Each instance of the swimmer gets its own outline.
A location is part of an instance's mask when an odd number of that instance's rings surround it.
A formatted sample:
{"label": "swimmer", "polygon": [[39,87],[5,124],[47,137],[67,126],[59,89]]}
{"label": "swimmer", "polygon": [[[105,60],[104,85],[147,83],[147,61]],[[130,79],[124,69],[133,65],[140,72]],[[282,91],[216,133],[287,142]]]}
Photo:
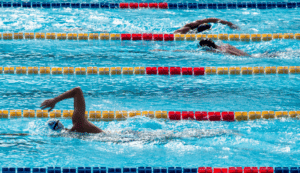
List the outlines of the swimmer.
{"label": "swimmer", "polygon": [[241,56],[250,56],[250,55],[240,50],[235,47],[228,44],[226,44],[219,46],[214,43],[211,39],[203,39],[199,42],[199,46],[204,48],[206,51],[215,52],[219,52],[232,55]]}
{"label": "swimmer", "polygon": [[[199,42],[198,47],[202,47],[203,50],[208,52],[221,53],[233,55],[238,56],[250,56],[250,55],[240,50],[235,47],[228,44],[226,44],[219,46],[214,43],[215,42],[210,39],[203,39]],[[192,51],[184,50],[173,50],[173,52],[187,52],[196,53],[201,51],[190,50]],[[157,49],[155,49],[153,50],[150,51],[166,51],[168,50]]]}
{"label": "swimmer", "polygon": [[74,112],[72,118],[73,127],[70,129],[65,129],[62,123],[58,120],[54,119],[50,119],[48,122],[48,126],[53,130],[57,131],[66,130],[71,132],[88,133],[99,133],[103,132],[102,130],[90,122],[85,118],[85,102],[84,98],[83,93],[80,87],[76,87],[52,99],[46,100],[41,104],[41,108],[43,109],[50,108],[49,113],[55,106],[55,104],[63,100],[70,98],[74,98]]}
{"label": "swimmer", "polygon": [[211,25],[207,23],[220,23],[226,25],[227,25],[232,29],[239,29],[239,27],[228,21],[223,20],[215,18],[206,18],[208,19],[197,20],[191,23],[186,24],[186,25],[179,29],[174,32],[174,34],[185,34],[191,32],[198,33],[202,32],[211,28]]}

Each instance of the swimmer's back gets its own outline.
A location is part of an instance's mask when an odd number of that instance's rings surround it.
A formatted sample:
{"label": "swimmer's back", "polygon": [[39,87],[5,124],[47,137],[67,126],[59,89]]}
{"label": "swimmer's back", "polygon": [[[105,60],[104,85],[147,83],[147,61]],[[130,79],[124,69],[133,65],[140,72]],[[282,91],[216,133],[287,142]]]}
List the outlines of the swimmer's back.
{"label": "swimmer's back", "polygon": [[222,45],[221,44],[220,49],[223,53],[227,53],[232,55],[241,56],[250,56],[250,55],[236,48],[235,47],[228,44],[224,44],[226,45]]}

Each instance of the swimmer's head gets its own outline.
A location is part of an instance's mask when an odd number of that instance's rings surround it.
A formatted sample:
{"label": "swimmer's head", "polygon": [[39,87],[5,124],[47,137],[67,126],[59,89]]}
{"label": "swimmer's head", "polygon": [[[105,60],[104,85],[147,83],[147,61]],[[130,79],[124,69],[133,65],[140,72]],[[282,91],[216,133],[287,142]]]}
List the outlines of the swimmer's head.
{"label": "swimmer's head", "polygon": [[210,39],[202,39],[199,43],[200,46],[203,47],[207,47],[215,49],[217,49],[217,45],[214,43],[215,42]]}
{"label": "swimmer's head", "polygon": [[205,23],[200,25],[197,27],[197,32],[203,32],[203,31],[211,29],[212,26],[209,24]]}
{"label": "swimmer's head", "polygon": [[56,131],[60,131],[64,129],[64,126],[63,125],[59,120],[55,119],[51,119],[47,121],[47,124],[50,129]]}

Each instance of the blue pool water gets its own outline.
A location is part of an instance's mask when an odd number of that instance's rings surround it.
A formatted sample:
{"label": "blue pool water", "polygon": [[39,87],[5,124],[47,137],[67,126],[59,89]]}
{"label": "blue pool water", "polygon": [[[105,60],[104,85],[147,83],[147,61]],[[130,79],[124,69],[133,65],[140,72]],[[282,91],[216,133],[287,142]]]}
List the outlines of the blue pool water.
{"label": "blue pool water", "polygon": [[[22,137],[12,136],[2,136],[0,145],[1,149],[1,161],[2,165],[13,167],[20,167],[24,166],[33,167],[58,166],[66,167],[83,166],[105,166],[109,167],[142,166],[161,166],[165,167],[174,166],[192,167],[207,166],[219,167],[240,166],[299,166],[299,121],[290,119],[269,121],[270,120],[262,120],[246,122],[207,122],[185,121],[174,122],[170,121],[160,121],[155,119],[141,118],[132,118],[125,121],[115,122],[95,122],[95,124],[105,130],[108,134],[104,135],[86,136],[67,135],[63,136],[51,135],[44,125],[46,120],[38,119],[32,120],[28,119],[6,120],[2,120],[1,132],[19,132],[28,133],[31,135]],[[71,127],[71,120],[61,120],[67,127]],[[140,131],[140,135],[135,133]]]}
{"label": "blue pool water", "polygon": [[[135,117],[125,121],[93,122],[108,134],[82,136],[84,135],[56,134],[49,131],[45,125],[46,119],[1,119],[0,134],[15,133],[25,133],[29,136],[14,136],[4,135],[0,137],[0,159],[1,167],[33,167],[60,166],[64,167],[93,166],[121,167],[126,166],[177,166],[188,167],[209,166],[218,167],[241,166],[300,166],[299,120],[290,119],[249,121],[245,122],[211,122],[158,120],[144,117]],[[85,96],[87,110],[138,110],[195,111],[262,111],[266,110],[281,111],[299,110],[299,75],[295,75],[203,76],[97,76],[35,75],[6,75],[0,75],[0,109],[38,109],[42,101],[58,95],[65,91],[77,86],[81,87]],[[197,42],[96,41],[20,40],[0,40],[0,66],[10,66],[87,67],[91,66],[102,67],[172,66],[187,67],[213,66],[217,67],[244,66],[288,66],[299,65],[299,40],[274,40],[267,42],[218,42],[218,44],[228,43],[253,55],[253,57],[241,57],[203,52],[197,49]],[[233,30],[216,23],[210,33],[298,33],[300,14],[298,9],[288,10],[277,9],[267,10],[246,9],[240,10],[104,10],[78,9],[36,9],[8,8],[0,10],[0,32],[63,32],[86,33],[106,31],[110,33],[170,33],[188,22],[209,17],[216,17],[231,21],[239,26],[241,30]],[[73,99],[57,103],[56,109],[73,109]],[[72,125],[71,120],[63,119],[62,121],[69,129]],[[190,50],[186,52],[173,52],[173,50]],[[155,52],[154,49],[168,50],[163,52]]]}

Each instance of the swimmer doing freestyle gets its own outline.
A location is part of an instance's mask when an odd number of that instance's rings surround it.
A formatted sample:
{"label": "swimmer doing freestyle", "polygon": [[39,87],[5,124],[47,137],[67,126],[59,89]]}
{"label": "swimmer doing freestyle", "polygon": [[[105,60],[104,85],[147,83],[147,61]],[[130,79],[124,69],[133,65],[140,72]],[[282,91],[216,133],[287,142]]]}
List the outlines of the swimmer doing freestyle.
{"label": "swimmer doing freestyle", "polygon": [[224,53],[239,56],[250,56],[250,55],[240,50],[235,47],[228,44],[226,44],[219,46],[214,43],[211,39],[203,39],[199,42],[199,46],[204,48],[206,50],[204,51],[214,52],[219,53],[217,52]]}
{"label": "swimmer doing freestyle", "polygon": [[49,113],[55,106],[55,104],[63,100],[70,98],[74,98],[74,112],[72,118],[73,127],[70,129],[66,129],[60,121],[56,119],[51,119],[47,122],[49,127],[53,130],[56,131],[66,130],[70,132],[89,133],[99,133],[103,132],[102,130],[90,122],[85,118],[85,102],[84,98],[83,93],[80,87],[76,87],[52,99],[46,100],[41,104],[41,108],[43,109],[50,108]]}
{"label": "swimmer doing freestyle", "polygon": [[[232,29],[239,29],[239,27],[228,21],[223,20],[215,18],[209,18],[205,19],[199,20],[189,23],[185,25],[181,28],[175,31],[174,34],[179,34],[196,33],[200,33],[206,30],[210,30],[212,26],[208,23],[220,23],[226,25],[227,25]],[[250,55],[240,50],[235,47],[228,44],[221,45],[219,46],[215,44],[213,40],[207,39],[203,39],[199,42],[198,46],[203,47],[205,51],[229,54],[239,56],[250,56]],[[165,51],[163,50],[157,49],[153,51]],[[181,50],[176,50],[176,52],[179,52],[183,50]]]}
{"label": "swimmer doing freestyle", "polygon": [[[125,134],[122,137],[122,142],[127,140],[130,142],[136,140],[145,140],[143,141],[155,140],[157,143],[157,140],[164,140],[181,139],[187,137],[193,137],[200,138],[217,136],[231,134],[235,134],[230,131],[223,130],[219,131],[212,130],[198,129],[187,129],[187,131],[174,131],[170,130],[168,131],[164,130],[151,132],[142,132],[130,130],[125,131],[117,133],[116,132],[117,136],[114,136],[114,133],[106,132],[103,131],[99,128],[90,122],[85,118],[85,102],[84,98],[83,93],[80,87],[76,87],[52,99],[45,100],[41,105],[41,108],[44,109],[49,108],[49,112],[55,107],[56,103],[69,98],[74,98],[74,112],[72,118],[73,127],[70,129],[66,129],[60,121],[56,119],[50,119],[47,123],[51,130],[59,132],[64,130],[69,132],[90,133],[101,133],[105,134],[108,141],[114,141],[112,140],[120,141],[120,135]],[[14,134],[0,133],[0,135],[7,136],[26,136],[31,134],[26,134],[22,133]]]}
{"label": "swimmer doing freestyle", "polygon": [[220,23],[226,25],[227,25],[232,29],[239,29],[239,27],[228,21],[223,20],[216,18],[206,18],[208,19],[197,20],[193,22],[189,23],[185,25],[181,28],[175,31],[174,30],[174,34],[186,34],[190,32],[199,33],[204,31],[207,30],[211,29],[211,25],[208,23]]}

